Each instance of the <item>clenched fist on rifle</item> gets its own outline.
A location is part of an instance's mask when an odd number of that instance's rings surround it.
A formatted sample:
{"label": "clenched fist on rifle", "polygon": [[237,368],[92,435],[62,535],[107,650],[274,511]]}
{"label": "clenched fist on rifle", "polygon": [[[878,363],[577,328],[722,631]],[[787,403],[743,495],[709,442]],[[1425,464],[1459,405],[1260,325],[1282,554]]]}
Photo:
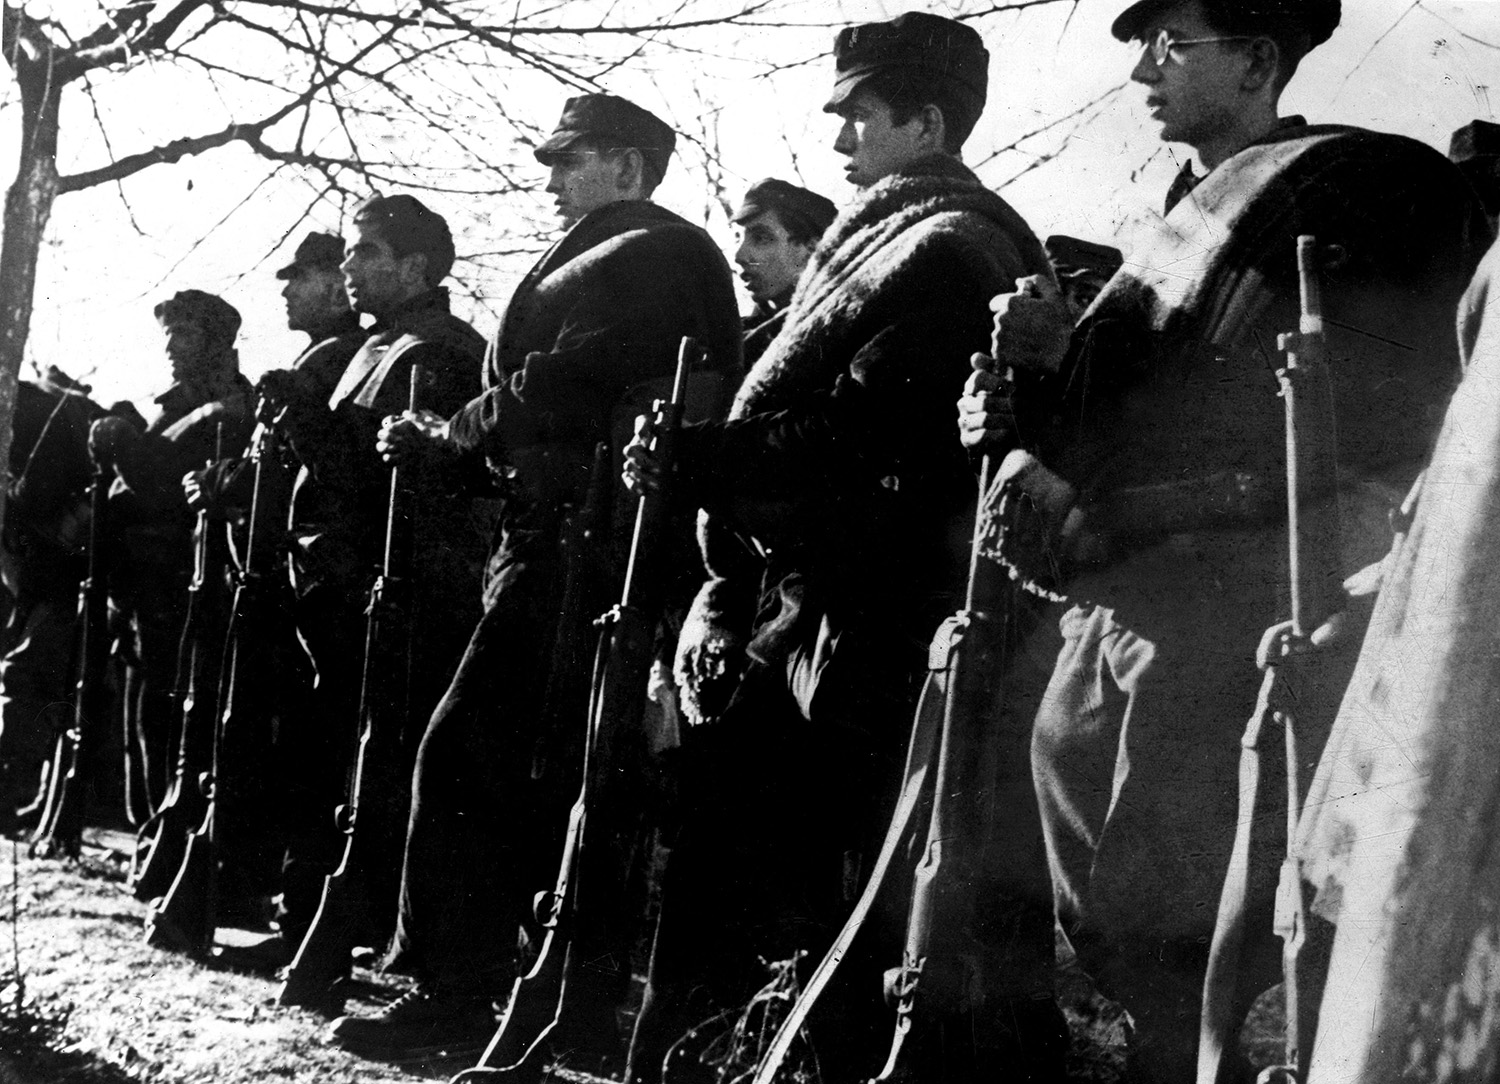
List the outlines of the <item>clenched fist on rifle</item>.
{"label": "clenched fist on rifle", "polygon": [[966,448],[1001,447],[1015,443],[1015,414],[1012,395],[1014,389],[1013,370],[1021,369],[1036,372],[1056,372],[1066,352],[1073,327],[1073,316],[1053,282],[1041,276],[1028,276],[1018,281],[1016,292],[994,296],[989,306],[995,315],[991,355],[976,353],[971,358],[973,370],[958,401],[960,438]]}

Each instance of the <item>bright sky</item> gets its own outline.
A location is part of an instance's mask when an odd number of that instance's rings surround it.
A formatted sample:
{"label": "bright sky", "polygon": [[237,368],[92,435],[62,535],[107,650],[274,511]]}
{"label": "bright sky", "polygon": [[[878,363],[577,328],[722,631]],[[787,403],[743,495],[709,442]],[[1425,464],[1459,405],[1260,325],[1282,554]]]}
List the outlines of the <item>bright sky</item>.
{"label": "bright sky", "polygon": [[[132,397],[143,407],[167,380],[151,304],[180,288],[196,287],[220,293],[245,315],[239,353],[249,376],[289,363],[306,340],[287,332],[274,272],[307,229],[303,226],[273,252],[307,201],[306,181],[286,174],[257,189],[267,171],[249,151],[233,147],[142,172],[124,184],[134,224],[113,184],[63,196],[57,203],[39,275],[30,356],[92,382],[101,401]],[[1124,83],[1135,54],[1109,37],[1107,27],[1125,0],[1082,0],[984,17],[978,24],[992,53],[990,102],[964,157],[1026,217],[1040,237],[1059,231],[1129,247],[1129,221],[1142,207],[1157,207],[1182,148],[1163,147],[1142,107],[1142,88],[1127,85],[1095,108],[1088,103]],[[1344,0],[1344,22],[1331,41],[1307,58],[1284,99],[1285,112],[1404,133],[1446,151],[1450,131],[1473,118],[1496,119],[1493,88],[1500,80],[1500,0]],[[611,90],[638,101],[699,139],[712,128],[726,169],[722,185],[732,201],[754,179],[774,174],[803,182],[842,203],[851,193],[831,146],[837,123],[819,110],[829,84],[831,59],[795,65],[769,78],[755,76],[748,55],[807,62],[829,48],[832,32],[821,28],[737,32],[733,41],[704,34],[690,42],[699,52],[651,51],[605,80]],[[118,114],[176,115],[181,133],[212,130],[214,108],[187,77],[166,67],[123,75],[109,94]],[[708,227],[727,247],[732,233],[697,170],[677,163],[656,195],[661,203]],[[492,248],[517,205],[489,208],[435,196],[428,203],[460,222],[459,254]],[[508,87],[507,110],[549,130],[568,91],[535,78]],[[833,10],[848,23],[887,18],[917,4],[802,0],[805,21],[828,21]],[[530,261],[522,256],[480,284],[490,308],[459,307],[484,334],[491,332],[507,289]],[[88,128],[88,105],[76,95],[64,116],[78,140]],[[538,192],[518,207],[528,218],[544,218],[551,206]],[[92,166],[102,161],[99,148],[83,143],[72,153]],[[337,229],[336,209],[328,208],[317,225]],[[682,141],[685,159],[703,161],[690,141]],[[961,6],[933,3],[923,8],[943,14]],[[539,188],[545,177],[538,166],[528,174]],[[994,156],[994,150],[1020,140],[1020,148]]]}

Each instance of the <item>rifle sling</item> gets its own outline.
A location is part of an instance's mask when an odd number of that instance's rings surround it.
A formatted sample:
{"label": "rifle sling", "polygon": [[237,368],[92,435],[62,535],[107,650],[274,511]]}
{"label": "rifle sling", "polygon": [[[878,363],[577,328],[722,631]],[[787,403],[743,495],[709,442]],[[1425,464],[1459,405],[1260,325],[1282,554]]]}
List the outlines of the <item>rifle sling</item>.
{"label": "rifle sling", "polygon": [[862,894],[841,931],[813,973],[774,1038],[757,1070],[752,1084],[773,1084],[794,1040],[862,928],[884,886],[898,854],[903,852],[916,826],[917,813],[929,796],[937,746],[942,727],[945,696],[940,673],[930,673],[915,713],[901,795],[877,859]]}

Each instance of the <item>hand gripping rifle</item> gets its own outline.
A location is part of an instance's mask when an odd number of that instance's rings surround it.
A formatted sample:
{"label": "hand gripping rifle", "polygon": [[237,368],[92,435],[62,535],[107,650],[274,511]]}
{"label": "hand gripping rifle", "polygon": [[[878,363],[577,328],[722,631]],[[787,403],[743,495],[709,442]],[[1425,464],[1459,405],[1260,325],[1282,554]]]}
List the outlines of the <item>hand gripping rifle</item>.
{"label": "hand gripping rifle", "polygon": [[[139,829],[129,882],[135,899],[149,901],[165,895],[180,868],[190,832],[201,822],[207,801],[198,778],[210,768],[218,704],[206,691],[217,688],[219,675],[214,667],[220,660],[220,645],[205,644],[204,611],[207,593],[218,586],[209,569],[209,516],[207,508],[199,510],[194,529],[193,571],[188,590],[188,605],[178,653],[178,684],[183,689],[175,769],[163,801]],[[255,531],[256,514],[264,514],[260,507],[262,462],[272,436],[263,417],[250,454],[255,470],[256,499],[252,503],[251,531]],[[216,454],[210,465],[219,460],[222,440],[216,439]]]}
{"label": "hand gripping rifle", "polygon": [[114,471],[96,462],[90,490],[91,513],[87,575],[81,583],[79,599],[77,673],[71,726],[58,737],[48,779],[48,789],[41,818],[29,842],[29,854],[39,858],[77,857],[81,846],[90,758],[110,703],[105,678],[109,652],[108,611],[108,580],[106,552],[108,498]]}
{"label": "hand gripping rifle", "polygon": [[[346,841],[339,866],[325,880],[319,906],[290,966],[277,998],[281,1006],[306,1005],[335,1009],[343,1002],[336,986],[350,974],[351,951],[374,924],[377,908],[392,905],[395,891],[381,892],[380,876],[400,853],[410,807],[411,766],[401,752],[409,709],[413,527],[417,498],[409,469],[392,469],[382,569],[372,586],[367,611],[366,639],[358,718],[359,736],[354,770],[346,804],[335,813]],[[417,411],[425,377],[420,365],[411,366],[407,409]]]}
{"label": "hand gripping rifle", "polygon": [[1282,939],[1286,990],[1285,1063],[1262,1071],[1262,1083],[1293,1084],[1302,1080],[1312,1005],[1300,998],[1299,955],[1306,935],[1307,909],[1296,842],[1301,800],[1297,727],[1298,671],[1313,648],[1310,634],[1341,607],[1335,416],[1313,236],[1297,238],[1301,312],[1298,332],[1279,335],[1278,347],[1287,353],[1287,365],[1278,373],[1285,410],[1287,493],[1291,617],[1267,630],[1256,657],[1264,675],[1257,702],[1241,740],[1239,818],[1219,908],[1204,988],[1198,1059],[1198,1084],[1214,1084],[1227,1048],[1238,1032],[1236,996],[1246,925],[1252,825],[1259,786],[1261,743],[1275,724],[1282,727],[1286,759],[1287,817],[1287,854],[1281,868],[1275,907],[1275,931]]}
{"label": "hand gripping rifle", "polygon": [[[264,732],[273,708],[269,698],[275,682],[267,646],[282,615],[275,613],[282,567],[289,478],[270,405],[263,399],[256,410],[259,420],[249,454],[254,469],[248,540],[242,571],[238,574],[222,653],[208,651],[200,631],[193,646],[191,681],[184,703],[177,772],[168,801],[158,813],[155,839],[135,885],[136,897],[150,900],[160,893],[151,890],[158,876],[170,878],[164,897],[151,905],[145,927],[148,944],[203,956],[212,948],[217,922],[218,873],[227,859],[234,860],[233,832],[255,816],[245,800],[254,770],[250,748]],[[205,713],[196,705],[216,661],[220,664],[213,711]],[[206,546],[200,549],[199,562],[206,561]]]}
{"label": "hand gripping rifle", "polygon": [[[641,754],[641,723],[661,602],[660,577],[653,574],[670,514],[669,495],[661,491],[640,497],[620,602],[596,622],[601,631],[593,672],[581,789],[571,811],[555,889],[537,894],[536,917],[547,933],[534,967],[516,982],[500,1025],[477,1065],[454,1076],[450,1084],[494,1078],[541,1079],[548,1047],[597,1049],[600,1037],[615,1034],[614,1009],[628,991],[632,922],[628,881],[639,843],[638,818],[632,814],[631,793]],[[671,469],[691,368],[701,355],[696,339],[682,338],[670,402],[656,400],[653,453],[665,472]]]}

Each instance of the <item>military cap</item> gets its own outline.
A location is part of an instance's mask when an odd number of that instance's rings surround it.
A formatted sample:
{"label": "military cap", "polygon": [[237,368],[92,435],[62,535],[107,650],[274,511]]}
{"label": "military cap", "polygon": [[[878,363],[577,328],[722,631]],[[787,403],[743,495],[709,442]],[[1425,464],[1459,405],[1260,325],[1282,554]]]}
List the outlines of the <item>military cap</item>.
{"label": "military cap", "polygon": [[658,180],[664,174],[675,145],[676,134],[671,127],[647,110],[625,99],[610,94],[586,94],[567,99],[554,132],[534,150],[534,154],[539,162],[549,166],[557,155],[584,144],[591,144],[606,150],[633,148],[640,151],[647,163],[654,168]]}
{"label": "military cap", "polygon": [[1060,277],[1070,277],[1083,274],[1093,274],[1105,280],[1110,277],[1122,266],[1123,259],[1121,251],[1113,247],[1065,235],[1053,235],[1046,238],[1044,248],[1049,259]]}
{"label": "military cap", "polygon": [[1458,129],[1452,134],[1448,156],[1452,162],[1461,164],[1477,159],[1500,157],[1500,124],[1482,120],[1475,120]]}
{"label": "military cap", "polygon": [[[1310,36],[1309,48],[1326,42],[1340,22],[1341,12],[1340,0],[1203,0],[1204,13],[1210,24],[1229,32],[1251,31],[1258,26],[1274,22],[1302,24]],[[1178,4],[1182,0],[1136,0],[1114,20],[1110,31],[1119,40],[1128,42],[1142,33],[1160,13]]]}
{"label": "military cap", "polygon": [[1489,215],[1500,213],[1500,124],[1481,120],[1476,120],[1454,131],[1450,141],[1449,156],[1473,187]]}
{"label": "military cap", "polygon": [[200,290],[188,289],[179,292],[154,306],[153,313],[162,326],[171,326],[183,321],[195,323],[203,329],[205,335],[213,344],[226,346],[232,343],[241,325],[241,316],[237,309],[219,297]]}
{"label": "military cap", "polygon": [[974,99],[976,118],[987,97],[989,55],[977,31],[964,23],[923,12],[907,12],[887,22],[862,24],[840,30],[834,45],[836,80],[833,92],[823,110],[834,113],[867,77],[881,71],[903,69],[927,74],[949,82]]}
{"label": "military cap", "polygon": [[299,268],[322,268],[337,269],[344,258],[344,241],[339,235],[311,231],[297,247],[291,263],[276,272],[276,279],[291,279]]}
{"label": "military cap", "polygon": [[767,178],[753,184],[745,193],[740,206],[730,220],[741,225],[766,212],[775,212],[782,225],[791,233],[799,237],[819,237],[836,217],[837,209],[832,201],[812,191],[775,178]]}

